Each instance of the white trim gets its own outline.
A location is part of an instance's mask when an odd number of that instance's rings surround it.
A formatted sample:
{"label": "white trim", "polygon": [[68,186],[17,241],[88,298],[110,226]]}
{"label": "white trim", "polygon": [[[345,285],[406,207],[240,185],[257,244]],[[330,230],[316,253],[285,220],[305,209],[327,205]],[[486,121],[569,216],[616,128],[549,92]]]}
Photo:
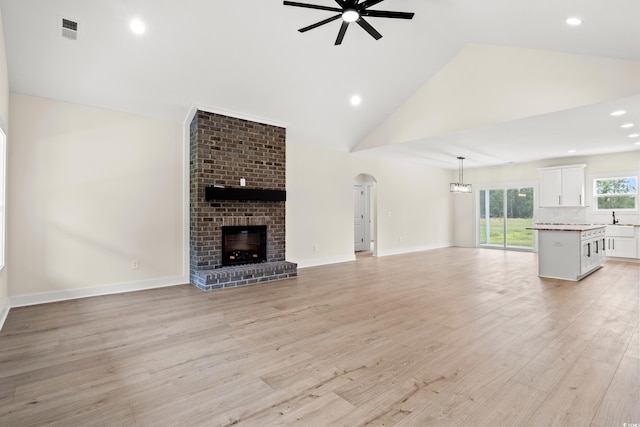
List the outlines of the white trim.
{"label": "white trim", "polygon": [[404,254],[426,251],[451,247],[451,245],[443,245],[445,246],[437,245],[421,245],[423,246],[408,247],[396,249],[380,251],[379,252],[378,256],[382,257],[384,256],[388,256]]}
{"label": "white trim", "polygon": [[183,276],[165,278],[142,281],[99,286],[88,288],[71,289],[67,290],[11,297],[9,299],[9,307],[13,308],[75,299],[137,291],[187,284],[190,278]]}
{"label": "white trim", "polygon": [[[199,104],[193,104],[189,114],[192,119],[196,111],[198,110],[215,114],[225,115],[226,116],[235,118],[264,124],[283,128],[287,128],[288,124],[271,119],[260,117],[238,112],[210,106]],[[190,120],[187,121],[190,123]]]}
{"label": "white trim", "polygon": [[478,192],[482,190],[505,189],[523,188],[532,187],[535,189],[537,187],[538,181],[531,180],[527,181],[523,181],[505,182],[490,184],[476,184],[476,191]]}
{"label": "white trim", "polygon": [[356,260],[355,253],[354,255],[341,257],[341,256],[303,261],[290,261],[297,263],[297,268],[300,269],[319,266],[334,264],[348,262],[352,262]]}
{"label": "white trim", "polygon": [[8,316],[10,308],[10,304],[8,299],[6,299],[4,303],[0,309],[0,331],[1,331],[6,320]]}
{"label": "white trim", "polygon": [[469,243],[461,243],[453,242],[451,246],[451,247],[468,248],[476,248],[476,246],[468,244]]}
{"label": "white trim", "polygon": [[572,164],[570,165],[561,165],[557,166],[541,167],[537,168],[539,171],[544,170],[562,169],[567,168],[578,168],[576,167],[586,168],[587,164]]}
{"label": "white trim", "polygon": [[197,112],[197,108],[194,106],[189,113],[183,125],[183,207],[182,213],[183,217],[183,258],[182,275],[188,277],[190,274],[190,175],[191,171],[190,164],[190,158],[191,154],[190,149],[190,125]]}

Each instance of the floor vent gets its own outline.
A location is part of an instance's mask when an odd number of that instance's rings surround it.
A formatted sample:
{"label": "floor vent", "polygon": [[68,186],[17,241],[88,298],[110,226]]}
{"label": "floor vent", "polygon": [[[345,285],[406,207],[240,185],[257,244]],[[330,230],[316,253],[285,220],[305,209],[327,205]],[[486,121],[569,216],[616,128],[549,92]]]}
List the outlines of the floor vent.
{"label": "floor vent", "polygon": [[77,40],[78,34],[78,23],[68,19],[62,18],[62,23],[61,32],[61,36],[69,40]]}

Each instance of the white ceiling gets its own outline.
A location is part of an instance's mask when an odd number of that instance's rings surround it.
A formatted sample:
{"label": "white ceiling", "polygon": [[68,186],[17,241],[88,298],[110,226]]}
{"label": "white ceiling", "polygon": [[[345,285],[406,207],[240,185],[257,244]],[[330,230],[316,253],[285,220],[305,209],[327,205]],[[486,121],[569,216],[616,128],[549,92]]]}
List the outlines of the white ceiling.
{"label": "white ceiling", "polygon": [[[341,46],[333,46],[340,23],[336,21],[303,34],[296,30],[331,16],[331,12],[285,6],[278,0],[0,0],[5,32],[11,91],[183,122],[193,104],[260,118],[287,126],[289,141],[351,151],[470,43],[529,48],[640,61],[640,0],[567,0],[509,1],[501,0],[385,0],[373,9],[415,12],[414,20],[367,18],[384,37],[377,42],[356,25],[351,25]],[[628,108],[628,117],[640,130],[640,97],[627,98],[453,133],[374,149],[393,155],[402,155],[440,167],[457,168],[456,155],[467,155],[465,166],[471,167],[565,156],[571,148],[581,155],[640,149],[608,116],[611,108]],[[61,17],[79,21],[79,39],[74,42],[61,38],[58,22]],[[136,17],[145,21],[148,30],[142,37],[129,31],[129,21]],[[580,16],[585,24],[570,29],[563,21],[570,15]],[[357,109],[348,104],[352,95],[359,94],[364,101]],[[334,7],[334,0],[299,0]]]}

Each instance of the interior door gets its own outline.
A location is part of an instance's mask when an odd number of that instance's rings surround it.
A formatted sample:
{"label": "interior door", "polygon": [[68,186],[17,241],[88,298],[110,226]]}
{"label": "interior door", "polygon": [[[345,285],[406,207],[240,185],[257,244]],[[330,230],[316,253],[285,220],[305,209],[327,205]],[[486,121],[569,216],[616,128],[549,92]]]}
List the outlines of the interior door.
{"label": "interior door", "polygon": [[356,184],[353,191],[354,195],[354,251],[365,251],[369,250],[369,243],[366,238],[367,234],[367,228],[369,225],[365,219],[365,208],[366,202],[364,185]]}

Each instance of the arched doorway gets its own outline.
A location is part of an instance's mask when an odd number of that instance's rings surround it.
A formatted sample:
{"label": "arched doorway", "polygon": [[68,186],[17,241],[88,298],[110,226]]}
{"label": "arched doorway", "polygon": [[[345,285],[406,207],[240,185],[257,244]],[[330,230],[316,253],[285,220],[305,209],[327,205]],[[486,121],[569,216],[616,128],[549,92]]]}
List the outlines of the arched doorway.
{"label": "arched doorway", "polygon": [[371,252],[373,256],[377,256],[377,221],[376,208],[377,204],[376,193],[376,179],[371,175],[365,173],[361,173],[355,177],[353,186],[354,202],[354,252],[359,253]]}

